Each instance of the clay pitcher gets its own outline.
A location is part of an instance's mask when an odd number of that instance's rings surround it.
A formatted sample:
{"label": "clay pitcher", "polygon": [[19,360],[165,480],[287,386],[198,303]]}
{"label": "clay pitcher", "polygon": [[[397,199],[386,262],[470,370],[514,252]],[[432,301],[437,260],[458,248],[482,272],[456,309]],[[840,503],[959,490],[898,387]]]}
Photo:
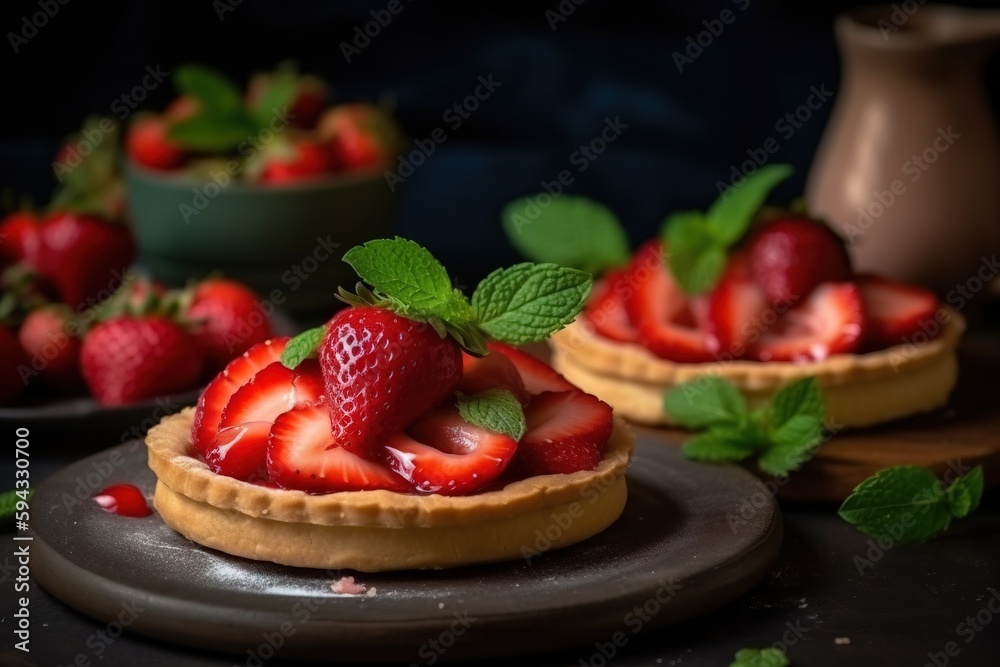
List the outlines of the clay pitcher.
{"label": "clay pitcher", "polygon": [[842,82],[833,111],[809,175],[805,197],[811,211],[825,218],[847,239],[858,270],[874,271],[929,286],[943,295],[978,274],[985,283],[997,269],[989,260],[1000,251],[1000,143],[982,81],[983,64],[1000,37],[1000,11],[968,9],[942,5],[919,5],[916,1],[853,11],[838,17],[834,26],[842,61]]}

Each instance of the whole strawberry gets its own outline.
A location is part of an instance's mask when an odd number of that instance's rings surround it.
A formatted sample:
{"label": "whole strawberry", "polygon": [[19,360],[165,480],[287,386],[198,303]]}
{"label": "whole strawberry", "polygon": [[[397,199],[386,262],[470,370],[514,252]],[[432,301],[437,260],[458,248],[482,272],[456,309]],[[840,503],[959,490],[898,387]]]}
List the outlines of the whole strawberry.
{"label": "whole strawberry", "polygon": [[47,388],[62,393],[72,393],[84,387],[79,365],[81,341],[78,336],[79,332],[71,310],[63,304],[52,304],[31,311],[25,319],[18,332],[18,339],[27,359],[28,382],[36,381]]}
{"label": "whole strawberry", "polygon": [[165,315],[120,315],[98,324],[84,335],[80,360],[82,375],[91,393],[103,406],[114,406],[194,388],[201,374],[202,358],[193,336]]}
{"label": "whole strawberry", "polygon": [[379,108],[363,104],[352,104],[333,107],[324,114],[317,131],[320,137],[325,140],[331,163],[332,169],[364,169],[387,163],[402,144],[402,136],[395,122]]}
{"label": "whole strawberry", "polygon": [[429,325],[400,316],[387,309],[375,307],[352,307],[341,311],[330,320],[319,351],[319,357],[329,404],[340,408],[333,413],[332,430],[335,441],[354,453],[365,453],[389,435],[404,428],[455,391],[462,374],[462,352],[453,338],[441,336]]}
{"label": "whole strawberry", "polygon": [[262,309],[257,294],[246,286],[235,281],[222,279],[209,279],[194,286],[190,306],[183,315],[192,323],[195,339],[205,358],[206,368],[213,372],[221,369],[230,361],[253,346],[270,338],[272,333],[269,321]]}
{"label": "whole strawberry", "polygon": [[124,225],[111,223],[92,215],[59,210],[47,217],[39,228],[40,245],[35,268],[53,284],[64,302],[74,309],[80,306],[92,306],[97,300],[113,291],[120,284],[122,272],[132,263],[135,252],[132,236]]}
{"label": "whole strawberry", "polygon": [[0,325],[0,405],[8,404],[18,397],[25,388],[25,383],[21,380],[20,367],[24,362],[24,358],[16,336],[11,331]]}
{"label": "whole strawberry", "polygon": [[37,256],[39,242],[39,222],[37,216],[29,211],[16,211],[9,214],[0,221],[0,261],[4,261],[11,263],[23,261],[32,264]]}
{"label": "whole strawberry", "polygon": [[274,140],[259,157],[259,179],[261,183],[278,184],[289,183],[322,175],[329,170],[329,159],[322,147],[310,138],[298,137],[287,141]]}
{"label": "whole strawberry", "polygon": [[147,116],[135,120],[129,127],[125,143],[126,150],[131,159],[138,164],[154,169],[167,170],[176,168],[182,165],[186,157],[183,149],[172,142],[167,136],[168,124],[165,119],[153,116]]}

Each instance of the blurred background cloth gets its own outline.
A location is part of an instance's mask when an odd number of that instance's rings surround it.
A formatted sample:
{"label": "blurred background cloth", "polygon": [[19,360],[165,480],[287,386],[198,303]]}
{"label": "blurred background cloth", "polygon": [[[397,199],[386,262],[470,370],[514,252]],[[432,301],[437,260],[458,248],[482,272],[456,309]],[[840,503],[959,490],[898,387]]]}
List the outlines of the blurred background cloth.
{"label": "blurred background cloth", "polygon": [[[0,186],[45,202],[53,183],[49,165],[62,137],[79,127],[87,113],[116,116],[115,101],[141,83],[148,67],[168,72],[179,63],[197,61],[219,67],[243,84],[249,75],[289,58],[333,84],[332,102],[393,98],[398,119],[412,138],[425,141],[438,127],[448,136],[403,183],[398,232],[424,243],[447,264],[458,281],[469,285],[491,269],[518,257],[501,232],[497,215],[506,201],[538,192],[566,169],[572,178],[567,192],[587,195],[610,206],[622,219],[634,243],[651,236],[671,210],[705,207],[741,166],[769,146],[767,160],[793,163],[797,174],[776,191],[785,200],[800,196],[808,167],[830,112],[840,73],[831,25],[836,13],[863,3],[730,0],[635,3],[552,0],[521,9],[416,0],[398,0],[400,10],[366,42],[357,36],[390,1],[356,2],[225,0],[186,2],[124,0],[100,3],[40,1],[59,10],[24,43],[10,35],[24,33],[24,17],[42,11],[38,1],[3,3],[4,75],[7,86],[0,135]],[[457,125],[453,105],[474,93],[482,76],[500,85]],[[169,79],[151,91],[140,107],[161,110],[175,94]],[[599,155],[580,152],[617,119],[620,134]],[[994,58],[987,70],[987,85],[995,107],[1000,97],[1000,71]]]}

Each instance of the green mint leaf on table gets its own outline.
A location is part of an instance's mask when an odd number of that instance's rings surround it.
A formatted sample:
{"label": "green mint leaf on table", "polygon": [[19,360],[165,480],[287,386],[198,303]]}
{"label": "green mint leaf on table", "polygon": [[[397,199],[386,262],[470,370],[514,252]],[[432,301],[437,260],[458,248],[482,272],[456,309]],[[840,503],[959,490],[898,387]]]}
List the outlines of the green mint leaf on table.
{"label": "green mint leaf on table", "polygon": [[492,272],[479,285],[472,296],[472,305],[481,328],[488,336],[505,342],[519,344],[541,341],[573,320],[585,303],[592,284],[592,277],[585,272],[552,264],[523,263]]}
{"label": "green mint leaf on table", "polygon": [[707,376],[702,379],[683,384],[666,394],[664,399],[665,409],[675,422],[687,428],[700,429],[719,424],[739,423],[746,415],[746,403],[741,393],[731,384],[717,376]]}
{"label": "green mint leaf on table", "polygon": [[977,506],[982,493],[982,467],[978,466],[944,491],[936,476],[931,470],[918,466],[897,466],[881,470],[858,485],[841,506],[838,513],[843,519],[871,537],[888,539],[899,545],[921,543],[946,531],[953,518],[963,518]]}
{"label": "green mint leaf on table", "polygon": [[201,65],[193,64],[186,64],[176,68],[173,75],[175,86],[180,93],[193,97],[201,103],[202,111],[206,113],[224,113],[242,110],[243,104],[243,98],[240,88],[228,77],[215,69]]}
{"label": "green mint leaf on table", "polygon": [[288,342],[281,356],[281,362],[287,369],[295,369],[305,360],[315,355],[326,333],[326,327],[322,326],[304,331],[293,338]]}
{"label": "green mint leaf on table", "polygon": [[344,255],[344,261],[350,265],[364,281],[393,302],[400,314],[436,313],[444,307],[454,307],[454,294],[450,277],[445,269],[429,251],[412,241],[397,237],[393,239],[374,240],[353,248]]}
{"label": "green mint leaf on table", "polygon": [[754,648],[745,648],[738,651],[735,655],[730,667],[787,667],[791,664],[783,651],[777,648],[771,647],[762,649]]}
{"label": "green mint leaf on table", "polygon": [[[628,239],[618,219],[608,208],[585,197],[564,194],[555,198],[544,209],[525,199],[512,201],[505,206],[501,214],[502,223],[508,239],[523,256],[532,261],[554,263],[597,275],[606,269],[626,264],[630,258]],[[538,211],[532,216],[529,211],[533,206]]]}
{"label": "green mint leaf on table", "polygon": [[715,286],[725,269],[727,249],[744,237],[755,215],[772,189],[793,172],[789,165],[766,165],[746,178],[742,184],[729,188],[709,208],[707,212],[689,211],[674,213],[665,220],[661,234],[670,271],[683,291],[689,295],[706,293]]}
{"label": "green mint leaf on table", "polygon": [[784,164],[764,165],[745,179],[743,183],[729,187],[707,210],[707,227],[710,234],[722,244],[728,247],[742,238],[748,229],[755,214],[764,202],[771,190],[791,175],[794,170],[788,165]]}
{"label": "green mint leaf on table", "polygon": [[813,455],[815,448],[823,441],[825,409],[822,396],[813,377],[791,383],[776,391],[770,404],[748,413],[744,397],[732,384],[714,375],[674,386],[664,397],[664,408],[674,422],[686,428],[706,431],[691,438],[682,448],[682,453],[688,458],[705,461],[740,461],[755,457],[761,469],[772,475],[784,474],[799,467]]}
{"label": "green mint leaf on table", "polygon": [[497,433],[501,433],[509,436],[515,440],[519,441],[526,431],[526,421],[522,407],[514,395],[507,389],[489,389],[471,397],[459,395],[458,407],[460,415],[465,421]]}

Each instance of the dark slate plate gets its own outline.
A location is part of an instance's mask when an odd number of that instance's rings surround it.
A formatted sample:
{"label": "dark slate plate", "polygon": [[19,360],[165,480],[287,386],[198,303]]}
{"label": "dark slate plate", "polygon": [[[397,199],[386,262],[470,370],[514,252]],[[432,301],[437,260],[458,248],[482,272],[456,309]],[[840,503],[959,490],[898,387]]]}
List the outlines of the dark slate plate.
{"label": "dark slate plate", "polygon": [[374,597],[335,596],[329,585],[343,573],[293,568],[232,557],[194,544],[170,530],[156,515],[138,520],[107,514],[88,500],[76,504],[72,499],[92,491],[96,471],[112,469],[98,483],[133,482],[150,496],[155,482],[139,443],[128,443],[84,459],[47,480],[32,499],[32,573],[48,591],[82,613],[110,623],[121,622],[130,631],[171,642],[266,659],[273,654],[326,660],[423,662],[511,655],[579,646],[585,658],[600,648],[623,643],[635,634],[708,612],[748,591],[769,570],[779,550],[782,533],[780,514],[767,489],[749,473],[736,466],[693,464],[651,432],[641,432],[629,476],[629,500],[623,516],[606,531],[578,545],[531,560],[445,570],[356,575],[357,580],[378,591]]}

